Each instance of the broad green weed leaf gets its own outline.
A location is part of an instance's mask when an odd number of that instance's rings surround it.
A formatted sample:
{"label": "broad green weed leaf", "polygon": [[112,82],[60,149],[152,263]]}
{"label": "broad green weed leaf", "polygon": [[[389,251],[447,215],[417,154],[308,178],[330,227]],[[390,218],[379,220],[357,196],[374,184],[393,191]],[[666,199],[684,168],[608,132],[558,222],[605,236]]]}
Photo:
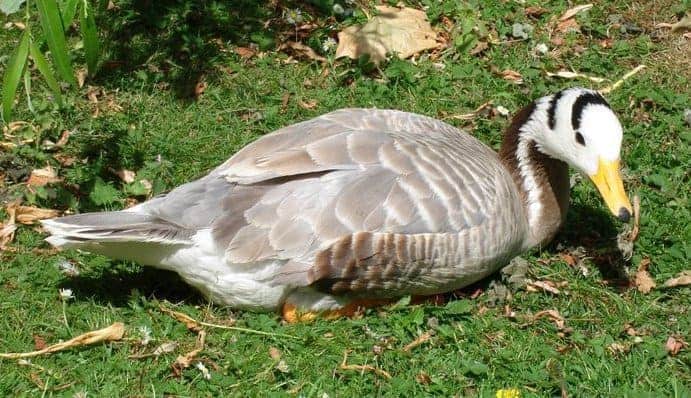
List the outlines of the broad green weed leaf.
{"label": "broad green weed leaf", "polygon": [[20,81],[27,59],[30,39],[28,29],[24,31],[19,44],[8,64],[4,75],[2,93],[2,100],[3,118],[5,122],[9,122],[11,117],[11,112],[15,93]]}

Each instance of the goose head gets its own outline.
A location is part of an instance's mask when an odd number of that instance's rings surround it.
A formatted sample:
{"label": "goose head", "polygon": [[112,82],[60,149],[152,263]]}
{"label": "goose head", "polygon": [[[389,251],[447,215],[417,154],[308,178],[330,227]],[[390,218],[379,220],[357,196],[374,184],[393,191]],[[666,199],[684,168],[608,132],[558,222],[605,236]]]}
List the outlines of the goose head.
{"label": "goose head", "polygon": [[535,116],[521,129],[535,144],[538,150],[550,157],[563,161],[590,178],[602,196],[609,210],[622,221],[628,221],[632,213],[632,206],[625,192],[620,172],[620,153],[623,131],[619,120],[606,101],[598,92],[582,88],[570,88],[540,99],[535,104]]}

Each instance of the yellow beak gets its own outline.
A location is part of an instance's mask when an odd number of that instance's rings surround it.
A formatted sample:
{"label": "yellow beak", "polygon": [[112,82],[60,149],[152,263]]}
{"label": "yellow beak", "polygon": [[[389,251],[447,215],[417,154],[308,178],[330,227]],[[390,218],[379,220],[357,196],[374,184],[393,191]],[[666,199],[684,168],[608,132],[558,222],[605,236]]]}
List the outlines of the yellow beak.
{"label": "yellow beak", "polygon": [[620,173],[620,164],[619,160],[614,161],[610,161],[599,159],[598,171],[590,177],[602,196],[610,211],[622,221],[627,222],[632,214],[632,206],[628,198],[624,189]]}

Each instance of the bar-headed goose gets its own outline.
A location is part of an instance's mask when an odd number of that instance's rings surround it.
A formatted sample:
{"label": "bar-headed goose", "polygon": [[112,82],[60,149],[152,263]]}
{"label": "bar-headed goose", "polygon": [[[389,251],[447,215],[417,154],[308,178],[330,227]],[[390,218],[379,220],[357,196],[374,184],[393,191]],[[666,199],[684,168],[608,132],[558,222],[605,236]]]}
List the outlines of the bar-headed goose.
{"label": "bar-headed goose", "polygon": [[569,202],[568,164],[588,176],[595,183],[610,211],[624,222],[632,212],[619,172],[622,127],[605,100],[596,92],[581,88],[572,88],[539,99],[516,114],[505,134],[499,155],[473,137],[439,120],[402,111],[373,109],[343,109],[284,128],[258,139],[202,178],[123,211],[81,214],[45,221],[44,226],[53,235],[47,240],[56,247],[75,248],[173,271],[215,303],[243,309],[281,311],[287,320],[294,321],[319,313],[330,316],[351,314],[358,307],[406,295],[431,295],[457,289],[488,276],[531,247],[549,242],[563,223]]}

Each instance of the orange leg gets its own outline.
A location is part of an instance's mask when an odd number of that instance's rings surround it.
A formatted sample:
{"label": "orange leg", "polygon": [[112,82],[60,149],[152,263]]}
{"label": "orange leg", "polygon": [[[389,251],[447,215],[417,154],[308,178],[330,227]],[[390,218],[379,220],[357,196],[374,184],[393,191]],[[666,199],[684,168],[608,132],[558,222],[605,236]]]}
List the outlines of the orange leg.
{"label": "orange leg", "polygon": [[[318,318],[330,320],[344,317],[348,318],[352,318],[361,314],[368,308],[373,308],[392,304],[397,301],[393,299],[355,299],[340,309],[321,311],[300,311],[294,304],[286,302],[283,306],[281,312],[283,318],[286,322],[291,324],[303,322],[311,322]],[[420,304],[441,305],[445,304],[447,298],[442,294],[427,296],[413,296],[410,303],[414,305]]]}
{"label": "orange leg", "polygon": [[365,309],[383,306],[383,305],[392,304],[396,300],[386,299],[357,299],[350,302],[342,308],[334,310],[318,311],[300,311],[293,303],[285,303],[282,308],[282,318],[288,323],[310,322],[318,318],[328,319],[328,320],[341,318],[343,317],[352,318],[362,313]]}

